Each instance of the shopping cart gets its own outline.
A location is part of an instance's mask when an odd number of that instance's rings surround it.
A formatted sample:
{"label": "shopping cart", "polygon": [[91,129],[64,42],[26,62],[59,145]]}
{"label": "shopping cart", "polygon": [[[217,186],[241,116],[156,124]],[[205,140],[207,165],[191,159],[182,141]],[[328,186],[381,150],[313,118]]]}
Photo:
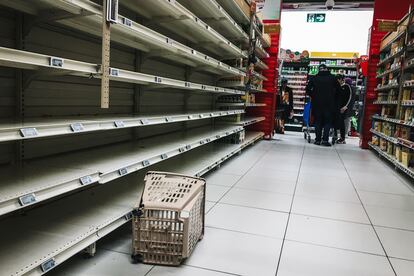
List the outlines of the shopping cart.
{"label": "shopping cart", "polygon": [[304,125],[303,129],[304,135],[304,139],[308,141],[308,143],[311,143],[311,131],[314,131],[314,127],[311,127],[311,101],[309,101],[305,104],[303,118]]}

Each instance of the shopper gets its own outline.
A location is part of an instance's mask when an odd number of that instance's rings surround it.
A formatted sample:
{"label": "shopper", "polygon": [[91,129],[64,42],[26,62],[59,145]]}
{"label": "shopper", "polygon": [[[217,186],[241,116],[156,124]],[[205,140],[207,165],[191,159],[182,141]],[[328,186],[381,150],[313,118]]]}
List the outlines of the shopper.
{"label": "shopper", "polygon": [[352,79],[347,78],[341,80],[341,91],[338,98],[339,105],[340,119],[341,117],[340,124],[340,133],[341,137],[337,141],[338,144],[344,144],[346,143],[345,139],[347,134],[349,131],[351,117],[353,116],[353,108],[355,101],[355,88],[353,85]]}
{"label": "shopper", "polygon": [[312,98],[312,113],[314,117],[314,121],[316,136],[315,143],[316,145],[331,146],[329,142],[329,133],[333,123],[337,106],[337,96],[341,88],[341,87],[336,79],[329,71],[325,64],[321,64],[319,67],[319,71],[317,75],[310,79],[306,88],[307,94]]}
{"label": "shopper", "polygon": [[278,110],[281,117],[280,120],[280,131],[283,135],[284,131],[284,126],[287,121],[293,117],[293,90],[288,85],[288,80],[286,79],[282,79],[281,82],[280,93],[278,99],[278,105],[277,110]]}

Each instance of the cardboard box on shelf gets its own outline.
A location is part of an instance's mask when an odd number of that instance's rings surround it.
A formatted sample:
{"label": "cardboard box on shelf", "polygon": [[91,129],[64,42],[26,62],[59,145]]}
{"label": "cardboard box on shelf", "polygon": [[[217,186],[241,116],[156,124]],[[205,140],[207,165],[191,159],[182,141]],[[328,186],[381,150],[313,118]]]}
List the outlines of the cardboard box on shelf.
{"label": "cardboard box on shelf", "polygon": [[400,146],[396,146],[395,149],[395,157],[399,163],[400,162],[402,161],[402,151]]}
{"label": "cardboard box on shelf", "polygon": [[403,139],[410,140],[410,133],[411,135],[410,127],[402,127],[401,130],[400,137]]}
{"label": "cardboard box on shelf", "polygon": [[376,146],[379,146],[379,138],[378,137],[374,135],[373,137],[372,135],[372,144]]}
{"label": "cardboard box on shelf", "polygon": [[379,132],[383,131],[382,130],[382,122],[378,121],[374,122],[374,129]]}
{"label": "cardboard box on shelf", "polygon": [[251,10],[250,4],[249,4],[244,0],[234,0],[241,9],[245,15],[249,18],[250,18],[250,8]]}
{"label": "cardboard box on shelf", "polygon": [[380,149],[383,151],[387,151],[387,141],[384,139],[380,138]]}
{"label": "cardboard box on shelf", "polygon": [[404,166],[409,167],[411,163],[412,157],[413,159],[413,154],[407,149],[408,150],[403,150],[402,153],[402,161],[401,161]]}
{"label": "cardboard box on shelf", "polygon": [[394,144],[390,142],[387,142],[387,153],[390,155],[394,155]]}

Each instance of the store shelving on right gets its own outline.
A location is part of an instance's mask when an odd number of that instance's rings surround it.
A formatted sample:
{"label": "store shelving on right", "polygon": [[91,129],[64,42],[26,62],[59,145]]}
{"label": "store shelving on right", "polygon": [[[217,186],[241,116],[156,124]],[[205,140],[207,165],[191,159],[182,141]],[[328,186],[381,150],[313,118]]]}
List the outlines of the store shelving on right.
{"label": "store shelving on right", "polygon": [[378,84],[376,89],[378,97],[374,104],[378,105],[379,112],[372,117],[372,127],[371,131],[373,135],[370,147],[410,177],[414,178],[414,72],[414,13],[411,11],[400,20],[396,30],[387,34],[382,40],[380,50],[380,60],[377,73]]}

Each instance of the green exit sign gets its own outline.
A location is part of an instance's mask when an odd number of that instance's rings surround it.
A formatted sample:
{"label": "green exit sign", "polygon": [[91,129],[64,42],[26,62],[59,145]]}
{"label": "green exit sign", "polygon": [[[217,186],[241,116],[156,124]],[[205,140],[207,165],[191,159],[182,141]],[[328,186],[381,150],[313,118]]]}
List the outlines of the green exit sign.
{"label": "green exit sign", "polygon": [[310,23],[324,23],[326,20],[326,14],[324,13],[311,13],[307,14],[307,22]]}

